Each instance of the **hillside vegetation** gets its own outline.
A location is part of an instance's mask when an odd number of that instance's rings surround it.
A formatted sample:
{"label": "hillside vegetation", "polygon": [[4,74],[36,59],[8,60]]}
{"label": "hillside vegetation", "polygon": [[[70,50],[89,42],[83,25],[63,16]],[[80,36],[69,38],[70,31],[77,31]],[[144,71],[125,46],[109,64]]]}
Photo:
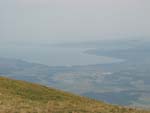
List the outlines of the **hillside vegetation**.
{"label": "hillside vegetation", "polygon": [[14,80],[8,78],[0,77],[0,113],[150,113],[150,112],[146,111],[144,111],[128,108],[106,104],[102,102],[97,101],[83,97],[78,96],[68,93],[51,88],[46,87],[41,85],[30,83],[22,81]]}

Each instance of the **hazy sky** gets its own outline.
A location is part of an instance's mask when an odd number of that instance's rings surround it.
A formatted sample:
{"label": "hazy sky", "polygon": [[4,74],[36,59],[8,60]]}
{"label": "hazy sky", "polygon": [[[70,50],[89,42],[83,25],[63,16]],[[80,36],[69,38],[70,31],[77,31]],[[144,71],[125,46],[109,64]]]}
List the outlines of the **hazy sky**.
{"label": "hazy sky", "polygon": [[0,17],[1,15],[0,22],[1,26],[0,27],[1,32],[0,33],[0,41],[2,42],[7,41],[20,42],[24,41],[29,42],[45,42],[58,41],[60,42],[66,40],[82,40],[82,41],[98,39],[123,38],[136,37],[145,37],[149,38],[150,34],[150,0],[0,0]]}

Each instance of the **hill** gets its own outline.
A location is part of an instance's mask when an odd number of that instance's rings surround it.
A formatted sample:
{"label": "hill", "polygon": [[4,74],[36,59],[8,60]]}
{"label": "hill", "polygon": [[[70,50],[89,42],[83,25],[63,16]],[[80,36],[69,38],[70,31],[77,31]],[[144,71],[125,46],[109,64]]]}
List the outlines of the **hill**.
{"label": "hill", "polygon": [[8,78],[0,77],[0,113],[150,113],[150,112],[146,111],[142,111],[134,109],[117,106],[110,105],[105,103],[90,99],[83,97],[78,96],[65,92],[59,90],[36,84],[26,82],[17,80],[13,80]]}
{"label": "hill", "polygon": [[[8,77],[13,78],[19,80],[24,80],[29,82],[43,84],[43,85],[56,87],[59,89],[74,93],[91,98],[113,104],[125,106],[133,106],[145,108],[150,108],[150,81],[149,83],[150,77],[149,75],[150,71],[149,69],[150,65],[150,60],[146,58],[143,57],[142,60],[137,60],[132,62],[131,60],[127,62],[117,64],[99,65],[99,64],[91,66],[92,65],[86,66],[70,66],[72,67],[59,66],[53,67],[41,64],[35,63],[30,62],[17,59],[0,57],[0,75],[5,75],[5,77]],[[146,56],[150,56],[148,55],[143,55]],[[138,50],[141,48],[137,48]]]}

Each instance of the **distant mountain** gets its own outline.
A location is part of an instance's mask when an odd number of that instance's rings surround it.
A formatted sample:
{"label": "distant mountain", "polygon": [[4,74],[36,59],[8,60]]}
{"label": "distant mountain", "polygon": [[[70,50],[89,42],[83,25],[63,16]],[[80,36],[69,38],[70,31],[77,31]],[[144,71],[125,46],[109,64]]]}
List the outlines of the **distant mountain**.
{"label": "distant mountain", "polygon": [[8,78],[0,77],[0,113],[150,113],[150,112],[146,111],[142,111],[134,109],[121,107],[119,106],[115,106],[107,104],[97,101],[83,97],[78,96],[68,93],[51,88],[46,87],[41,85],[30,83],[22,81],[14,80]]}
{"label": "distant mountain", "polygon": [[[59,71],[59,70],[58,66],[57,68],[53,67],[50,67],[46,65],[34,63],[32,63],[25,61],[17,59],[5,58],[0,57],[0,73],[1,75],[5,75],[5,76],[27,81],[34,82],[42,83],[42,81],[46,80],[50,80],[46,77],[52,76],[53,74],[54,73]],[[44,83],[46,84],[45,81]]]}

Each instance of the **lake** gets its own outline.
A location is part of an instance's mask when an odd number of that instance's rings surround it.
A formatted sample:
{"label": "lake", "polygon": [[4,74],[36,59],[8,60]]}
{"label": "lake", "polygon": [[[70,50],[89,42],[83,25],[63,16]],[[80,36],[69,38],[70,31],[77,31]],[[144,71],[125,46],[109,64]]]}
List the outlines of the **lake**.
{"label": "lake", "polygon": [[59,47],[53,46],[28,46],[22,45],[24,46],[10,45],[1,45],[0,49],[1,53],[0,57],[7,57],[21,59],[27,61],[32,62],[49,65],[50,66],[65,66],[82,65],[89,65],[98,64],[115,63],[120,62],[123,60],[105,56],[98,56],[90,54],[85,53],[86,49],[87,50],[92,48],[82,48],[76,47],[78,48],[72,47],[68,48],[64,47],[57,46]]}

